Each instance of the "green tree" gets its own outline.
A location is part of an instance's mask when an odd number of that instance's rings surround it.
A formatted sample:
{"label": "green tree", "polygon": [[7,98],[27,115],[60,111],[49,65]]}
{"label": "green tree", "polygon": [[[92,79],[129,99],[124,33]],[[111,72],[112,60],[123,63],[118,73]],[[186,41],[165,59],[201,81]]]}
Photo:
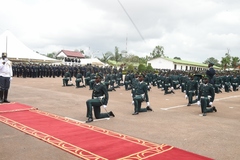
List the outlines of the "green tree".
{"label": "green tree", "polygon": [[148,72],[154,71],[153,66],[152,68],[151,64],[148,64],[147,68],[146,69],[147,73]]}
{"label": "green tree", "polygon": [[213,57],[209,57],[211,58],[208,58],[202,63],[207,64],[209,63],[209,61],[213,63],[215,64],[213,65],[219,66],[217,67],[221,66],[218,60]]}
{"label": "green tree", "polygon": [[234,69],[238,66],[240,61],[239,57],[232,57],[231,65]]}
{"label": "green tree", "polygon": [[118,47],[115,46],[115,54],[111,57],[110,58],[110,59],[115,61],[116,63],[116,64],[122,60],[122,54],[119,53]]}
{"label": "green tree", "polygon": [[99,58],[100,61],[104,63],[107,63],[111,56],[112,57],[113,56],[112,52],[107,52],[104,54],[102,54],[102,58]]}
{"label": "green tree", "polygon": [[143,72],[146,70],[146,66],[143,64],[139,64],[138,69],[138,71],[142,73]]}
{"label": "green tree", "polygon": [[51,52],[53,53],[49,53],[48,52],[47,57],[52,58],[54,58],[55,59],[57,55],[57,53],[55,52]]}
{"label": "green tree", "polygon": [[147,64],[147,60],[146,57],[142,57],[140,58],[139,59],[139,63],[146,64]]}
{"label": "green tree", "polygon": [[127,67],[127,71],[134,71],[134,66],[131,64],[130,63]]}
{"label": "green tree", "polygon": [[230,66],[231,62],[231,57],[229,53],[225,53],[225,57],[222,57],[221,64],[222,68],[225,70]]}
{"label": "green tree", "polygon": [[181,58],[179,57],[175,57],[172,59],[176,59],[181,60]]}
{"label": "green tree", "polygon": [[164,47],[163,46],[159,46],[159,45],[154,48],[154,49],[150,54],[151,59],[157,58],[160,57],[164,57],[165,56],[164,53]]}

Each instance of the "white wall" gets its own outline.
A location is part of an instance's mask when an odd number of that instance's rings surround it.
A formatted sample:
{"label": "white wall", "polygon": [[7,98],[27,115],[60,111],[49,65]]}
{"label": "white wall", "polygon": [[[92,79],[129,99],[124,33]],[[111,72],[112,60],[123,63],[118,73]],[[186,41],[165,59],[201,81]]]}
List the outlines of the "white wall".
{"label": "white wall", "polygon": [[151,66],[155,69],[169,69],[173,70],[174,69],[174,65],[173,62],[160,58],[156,58],[156,59],[151,60],[147,62],[148,64],[151,63]]}
{"label": "white wall", "polygon": [[62,51],[56,56],[59,57],[67,57]]}

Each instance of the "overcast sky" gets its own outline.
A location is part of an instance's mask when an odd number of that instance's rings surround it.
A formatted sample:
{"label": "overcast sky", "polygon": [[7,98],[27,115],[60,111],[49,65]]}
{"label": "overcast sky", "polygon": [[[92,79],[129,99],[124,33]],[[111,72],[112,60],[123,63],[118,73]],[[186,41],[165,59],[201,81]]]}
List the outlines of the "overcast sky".
{"label": "overcast sky", "polygon": [[183,60],[202,62],[210,57],[214,57],[220,61],[229,48],[231,56],[240,57],[240,0],[141,0],[143,1],[135,0],[0,0],[1,7],[0,12],[0,34],[7,30],[11,32],[28,47],[43,54],[57,52],[63,49],[69,50],[82,49],[87,54],[93,53],[95,56],[102,57],[102,54],[109,51],[114,53],[116,45],[120,51],[125,50],[129,53],[144,57],[152,52],[156,45],[164,46],[164,54],[170,58],[179,57]]}

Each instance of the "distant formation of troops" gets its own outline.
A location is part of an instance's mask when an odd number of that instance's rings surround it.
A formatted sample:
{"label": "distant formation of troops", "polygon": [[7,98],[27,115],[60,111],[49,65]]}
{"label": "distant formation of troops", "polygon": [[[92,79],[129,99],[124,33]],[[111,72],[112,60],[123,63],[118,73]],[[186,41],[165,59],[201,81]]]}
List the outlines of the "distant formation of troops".
{"label": "distant formation of troops", "polygon": [[[196,71],[164,70],[158,70],[141,73],[130,71],[125,72],[125,76],[123,76],[123,67],[118,68],[110,66],[104,67],[93,66],[90,64],[83,66],[54,65],[42,64],[13,64],[13,75],[16,77],[22,77],[24,78],[29,77],[33,78],[54,77],[62,77],[63,82],[62,86],[74,85],[78,88],[89,86],[89,90],[94,90],[95,80],[97,76],[102,76],[101,81],[106,87],[107,91],[114,91],[122,85],[126,91],[130,90],[133,96],[133,103],[135,106],[135,111],[133,115],[138,114],[141,110],[148,111],[152,111],[148,100],[147,109],[141,109],[141,105],[139,105],[135,94],[140,86],[139,77],[141,77],[141,85],[144,81],[144,88],[150,91],[152,86],[162,90],[164,95],[169,94],[175,94],[174,90],[180,89],[182,93],[185,93],[185,97],[188,101],[187,106],[191,106],[191,104],[196,103],[201,106],[203,117],[208,112],[218,111],[212,104],[214,100],[215,94],[222,93],[223,91],[227,92],[238,91],[240,87],[240,71],[215,71],[210,63],[208,71]],[[142,96],[142,101],[146,100],[146,96]],[[137,92],[146,93],[145,89]],[[74,76],[75,82],[72,82]]]}

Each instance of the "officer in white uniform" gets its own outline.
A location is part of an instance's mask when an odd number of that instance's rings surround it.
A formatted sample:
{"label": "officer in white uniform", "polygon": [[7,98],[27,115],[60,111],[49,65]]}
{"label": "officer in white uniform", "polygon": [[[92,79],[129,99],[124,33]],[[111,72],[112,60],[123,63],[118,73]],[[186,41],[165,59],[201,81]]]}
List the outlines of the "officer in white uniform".
{"label": "officer in white uniform", "polygon": [[12,69],[12,62],[8,60],[7,55],[7,53],[2,53],[2,58],[0,60],[0,103],[11,103],[7,100],[8,96],[8,91],[10,87],[10,82],[12,79],[13,74]]}

